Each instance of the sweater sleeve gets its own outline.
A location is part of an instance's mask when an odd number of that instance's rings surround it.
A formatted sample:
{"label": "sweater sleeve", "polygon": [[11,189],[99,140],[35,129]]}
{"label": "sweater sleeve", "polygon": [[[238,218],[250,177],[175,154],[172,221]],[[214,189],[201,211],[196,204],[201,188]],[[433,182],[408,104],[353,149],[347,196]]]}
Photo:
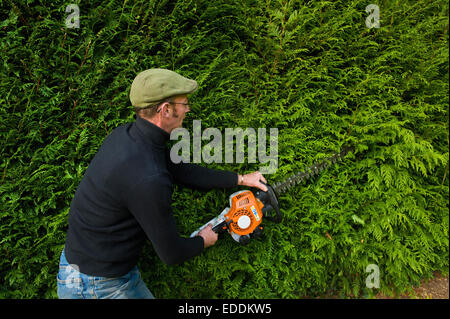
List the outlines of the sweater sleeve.
{"label": "sweater sleeve", "polygon": [[178,233],[171,206],[172,185],[169,177],[167,173],[161,173],[149,177],[145,177],[133,187],[128,196],[128,206],[130,211],[134,216],[151,242],[156,252],[162,261],[168,265],[181,263],[191,258],[200,254],[203,250],[204,245],[203,238],[198,236],[191,238],[182,238]]}
{"label": "sweater sleeve", "polygon": [[172,162],[168,153],[166,153],[167,168],[174,178],[175,182],[189,186],[203,189],[222,188],[230,188],[238,185],[238,174],[234,172],[229,171],[212,169],[189,163],[180,163],[176,164]]}

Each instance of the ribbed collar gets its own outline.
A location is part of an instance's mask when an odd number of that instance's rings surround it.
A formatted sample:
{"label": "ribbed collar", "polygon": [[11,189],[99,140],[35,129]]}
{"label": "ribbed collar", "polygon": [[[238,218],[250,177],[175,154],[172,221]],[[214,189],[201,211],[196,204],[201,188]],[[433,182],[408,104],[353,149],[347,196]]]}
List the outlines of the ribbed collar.
{"label": "ribbed collar", "polygon": [[170,139],[170,134],[154,124],[146,120],[145,120],[138,116],[135,116],[136,122],[136,126],[139,131],[140,135],[143,137],[145,142],[149,142],[157,146],[165,147],[166,142]]}

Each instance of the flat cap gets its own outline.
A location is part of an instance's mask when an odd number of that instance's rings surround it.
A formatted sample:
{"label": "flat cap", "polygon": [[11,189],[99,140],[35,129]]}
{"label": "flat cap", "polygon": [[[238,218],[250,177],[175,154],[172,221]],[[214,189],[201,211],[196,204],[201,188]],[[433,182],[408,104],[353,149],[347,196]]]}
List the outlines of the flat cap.
{"label": "flat cap", "polygon": [[152,103],[161,101],[172,96],[188,94],[196,91],[198,87],[197,81],[186,78],[175,72],[165,69],[149,69],[139,73],[133,81],[130,91],[130,98],[131,102],[134,107],[145,107]]}

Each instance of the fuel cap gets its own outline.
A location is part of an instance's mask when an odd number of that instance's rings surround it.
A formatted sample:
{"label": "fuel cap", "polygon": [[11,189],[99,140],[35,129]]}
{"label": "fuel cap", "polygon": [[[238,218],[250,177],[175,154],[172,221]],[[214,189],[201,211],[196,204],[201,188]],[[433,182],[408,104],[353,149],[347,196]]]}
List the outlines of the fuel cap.
{"label": "fuel cap", "polygon": [[250,226],[251,222],[251,219],[246,215],[244,215],[239,218],[237,223],[240,228],[242,229],[246,229]]}

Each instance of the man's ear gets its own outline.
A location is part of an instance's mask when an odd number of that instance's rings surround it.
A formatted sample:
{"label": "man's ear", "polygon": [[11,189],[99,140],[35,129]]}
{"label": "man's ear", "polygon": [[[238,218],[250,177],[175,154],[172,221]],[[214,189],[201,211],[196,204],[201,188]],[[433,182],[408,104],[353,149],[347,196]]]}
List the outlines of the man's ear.
{"label": "man's ear", "polygon": [[170,109],[169,105],[171,105],[167,102],[166,102],[162,104],[160,110],[161,110],[160,113],[163,117],[170,117]]}

